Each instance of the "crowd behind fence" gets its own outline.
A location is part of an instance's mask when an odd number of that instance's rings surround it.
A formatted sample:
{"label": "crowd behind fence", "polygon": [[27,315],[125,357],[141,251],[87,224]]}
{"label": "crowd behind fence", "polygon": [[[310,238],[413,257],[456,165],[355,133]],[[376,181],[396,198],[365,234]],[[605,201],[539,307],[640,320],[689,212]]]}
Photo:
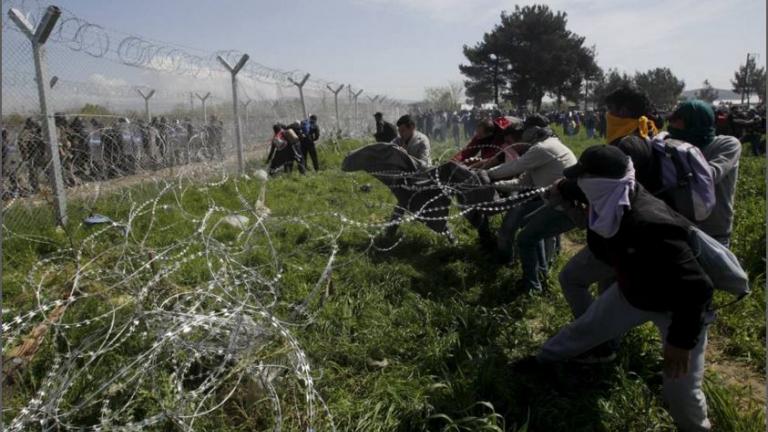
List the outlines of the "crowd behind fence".
{"label": "crowd behind fence", "polygon": [[[208,53],[109,30],[99,24],[87,22],[68,10],[29,0],[7,1],[3,19],[2,74],[3,111],[2,120],[2,194],[6,228],[38,219],[28,217],[30,213],[54,214],[61,223],[67,218],[50,211],[52,206],[66,206],[66,195],[86,197],[121,179],[132,178],[136,183],[161,176],[178,176],[187,173],[215,175],[225,172],[242,172],[246,161],[261,156],[269,142],[273,124],[306,119],[309,114],[317,115],[324,139],[370,135],[375,128],[373,112],[383,112],[390,120],[405,112],[404,104],[383,95],[369,95],[356,86],[318,79],[307,73],[269,68],[235,50]],[[35,42],[42,32],[46,39],[41,43]],[[39,68],[34,62],[39,54]]]}

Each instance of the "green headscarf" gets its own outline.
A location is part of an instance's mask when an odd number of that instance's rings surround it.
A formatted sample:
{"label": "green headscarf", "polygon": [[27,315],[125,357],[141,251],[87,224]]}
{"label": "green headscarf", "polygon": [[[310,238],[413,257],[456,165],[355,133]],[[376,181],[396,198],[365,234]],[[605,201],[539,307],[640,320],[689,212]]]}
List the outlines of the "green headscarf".
{"label": "green headscarf", "polygon": [[668,128],[671,138],[688,142],[699,148],[703,148],[713,141],[715,134],[715,119],[713,110],[709,104],[700,100],[691,100],[682,103],[678,106],[670,117],[670,120],[675,119],[682,119],[685,125],[684,129],[680,129],[669,126]]}

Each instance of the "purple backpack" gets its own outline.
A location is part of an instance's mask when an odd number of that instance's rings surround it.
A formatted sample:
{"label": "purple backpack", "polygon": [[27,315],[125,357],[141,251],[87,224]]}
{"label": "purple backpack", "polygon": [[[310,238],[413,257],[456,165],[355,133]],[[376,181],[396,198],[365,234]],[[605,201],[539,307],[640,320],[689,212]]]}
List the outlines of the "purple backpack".
{"label": "purple backpack", "polygon": [[704,221],[711,213],[716,201],[715,197],[714,182],[709,164],[700,149],[687,142],[669,138],[667,132],[660,132],[650,142],[661,178],[661,189],[653,194],[665,201],[679,213],[694,223]]}

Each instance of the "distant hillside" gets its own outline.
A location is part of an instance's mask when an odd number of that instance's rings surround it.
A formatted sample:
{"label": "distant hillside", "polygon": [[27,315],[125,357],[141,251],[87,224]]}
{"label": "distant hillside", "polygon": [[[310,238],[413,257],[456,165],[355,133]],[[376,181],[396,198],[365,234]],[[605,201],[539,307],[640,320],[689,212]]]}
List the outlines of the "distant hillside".
{"label": "distant hillside", "polygon": [[[716,89],[719,93],[719,99],[724,100],[740,99],[741,97],[740,95],[730,90],[724,89]],[[698,92],[702,89],[693,89],[691,90],[687,90],[682,92],[681,96],[687,98],[694,98],[697,92]]]}

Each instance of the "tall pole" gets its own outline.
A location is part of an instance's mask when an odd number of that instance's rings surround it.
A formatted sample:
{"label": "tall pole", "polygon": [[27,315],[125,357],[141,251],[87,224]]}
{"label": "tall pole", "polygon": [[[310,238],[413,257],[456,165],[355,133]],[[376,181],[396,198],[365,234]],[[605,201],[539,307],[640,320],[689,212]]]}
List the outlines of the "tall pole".
{"label": "tall pole", "polygon": [[303,113],[303,119],[307,119],[308,117],[303,91],[303,88],[310,76],[308,72],[300,82],[295,81],[289,77],[288,80],[293,84],[298,87]]}
{"label": "tall pole", "polygon": [[240,175],[244,174],[244,159],[240,126],[238,107],[237,82],[237,74],[242,69],[250,57],[245,53],[234,67],[229,64],[223,57],[217,55],[217,58],[222,65],[231,73],[231,77],[233,97],[233,104],[235,127],[235,132],[237,149],[238,171]]}
{"label": "tall pole", "polygon": [[248,100],[242,103],[243,108],[245,112],[245,128],[246,134],[250,134],[249,110],[248,107],[252,101],[253,100],[249,98]]}
{"label": "tall pole", "polygon": [[746,61],[745,66],[745,76],[744,85],[742,88],[742,103],[744,103],[745,92],[746,93],[747,99],[747,104],[749,104],[749,65],[750,53],[747,53]]}
{"label": "tall pole", "polygon": [[341,131],[339,113],[338,96],[339,92],[345,87],[342,83],[338,88],[334,90],[330,85],[327,85],[327,87],[334,95],[334,102],[336,119],[336,123],[337,131]]}
{"label": "tall pole", "polygon": [[[757,54],[753,53],[747,53],[747,60],[745,68],[745,87],[744,87],[746,94],[747,104],[747,108],[749,108],[750,104],[751,89],[751,85],[749,77],[750,67],[750,55],[753,62],[756,61]],[[743,95],[742,100],[743,102]]]}
{"label": "tall pole", "polygon": [[499,104],[498,95],[498,56],[494,54],[490,54],[490,58],[493,63],[493,76],[494,98],[494,103],[498,109]]}
{"label": "tall pole", "polygon": [[63,226],[67,223],[67,206],[61,161],[59,151],[59,142],[54,117],[49,111],[48,88],[49,81],[44,46],[61,14],[61,10],[55,6],[49,6],[36,29],[31,24],[21,12],[13,8],[8,13],[10,18],[28,38],[32,44],[40,108],[42,119],[42,130],[47,139],[51,160],[49,176],[54,192],[54,204],[58,223]]}
{"label": "tall pole", "polygon": [[207,92],[204,96],[199,95],[201,94],[195,93],[195,95],[201,102],[203,110],[203,123],[204,125],[207,121],[207,114],[206,103],[207,99],[211,96],[211,92]]}
{"label": "tall pole", "polygon": [[[374,114],[376,111],[376,101],[379,100],[379,96],[377,95],[376,95],[372,98],[369,96],[367,96],[367,97],[371,104],[371,114]],[[364,122],[362,123],[368,123],[366,122],[368,121]],[[361,127],[363,126],[362,124]]]}
{"label": "tall pole", "polygon": [[149,105],[149,99],[155,94],[155,90],[154,89],[150,89],[149,93],[145,94],[146,93],[143,93],[141,89],[136,89],[137,91],[144,100],[145,102],[145,114],[148,122],[151,122],[151,115]]}
{"label": "tall pole", "polygon": [[379,101],[379,96],[377,95],[373,97],[367,96],[366,95],[367,98],[371,104],[371,108],[375,114],[376,108],[376,103],[378,99]]}
{"label": "tall pole", "polygon": [[[358,100],[359,96],[363,93],[363,89],[360,89],[359,91],[355,93],[355,92],[352,93],[354,102],[354,120],[355,128],[359,127],[358,105]],[[350,92],[351,90],[351,85],[350,87]]]}

